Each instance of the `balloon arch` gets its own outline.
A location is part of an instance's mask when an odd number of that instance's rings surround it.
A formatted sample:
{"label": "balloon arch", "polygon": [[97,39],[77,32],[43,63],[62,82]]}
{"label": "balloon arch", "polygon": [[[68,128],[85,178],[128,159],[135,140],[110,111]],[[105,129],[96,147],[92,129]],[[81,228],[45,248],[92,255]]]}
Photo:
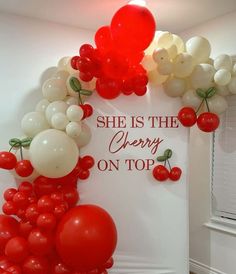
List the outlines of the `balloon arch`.
{"label": "balloon arch", "polygon": [[[129,4],[118,10],[112,19],[110,26],[103,26],[96,32],[95,39],[96,48],[89,44],[81,45],[78,56],[61,58],[56,74],[45,82],[42,88],[43,99],[38,103],[34,111],[26,114],[23,118],[21,124],[25,139],[13,138],[9,141],[11,150],[0,152],[0,167],[10,171],[21,182],[18,188],[7,189],[4,193],[5,202],[2,207],[3,213],[0,217],[0,273],[49,274],[69,273],[74,274],[105,274],[113,264],[112,256],[117,242],[117,233],[115,224],[111,217],[105,210],[93,205],[77,205],[79,198],[76,181],[88,179],[94,163],[93,156],[80,154],[79,149],[88,144],[91,137],[90,128],[84,123],[93,113],[93,107],[84,101],[96,91],[103,99],[113,99],[119,96],[135,94],[140,97],[147,93],[147,84],[161,85],[169,97],[181,97],[184,106],[177,115],[179,120],[183,126],[190,127],[196,123],[199,129],[205,132],[211,132],[218,128],[220,121],[218,115],[227,109],[226,95],[236,94],[236,66],[229,55],[220,55],[214,60],[210,58],[211,46],[205,38],[194,37],[184,43],[180,37],[169,32],[155,31],[156,27],[154,17],[148,9],[134,4]],[[181,175],[181,170],[176,168],[168,169],[166,165],[172,154],[171,150],[166,150],[164,155],[157,157],[164,165],[158,165],[153,170],[154,179],[161,181],[170,180],[177,181]]]}

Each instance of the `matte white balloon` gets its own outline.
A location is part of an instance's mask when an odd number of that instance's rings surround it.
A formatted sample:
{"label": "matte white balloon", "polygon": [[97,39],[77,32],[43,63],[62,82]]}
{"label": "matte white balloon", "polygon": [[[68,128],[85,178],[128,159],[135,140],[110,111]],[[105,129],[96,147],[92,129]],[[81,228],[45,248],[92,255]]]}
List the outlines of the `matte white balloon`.
{"label": "matte white balloon", "polygon": [[227,86],[220,86],[216,85],[216,93],[221,96],[226,96],[230,95],[230,94],[229,90]]}
{"label": "matte white balloon", "polygon": [[29,153],[31,162],[34,168],[42,175],[51,178],[57,178],[62,177],[68,174],[73,170],[77,163],[79,155],[79,152],[76,144],[73,139],[68,136],[65,132],[58,130],[54,129],[50,129],[40,133],[35,137],[31,143]]}
{"label": "matte white balloon", "polygon": [[64,57],[60,59],[57,66],[58,70],[58,71],[63,70],[65,70],[66,72],[68,63],[69,62],[71,57]]}
{"label": "matte white balloon", "polygon": [[230,83],[228,84],[228,88],[230,92],[230,93],[235,94],[236,94],[236,76],[234,76],[233,78],[232,76]]}
{"label": "matte white balloon", "polygon": [[40,101],[39,102],[36,106],[35,110],[39,112],[45,112],[46,109],[50,103],[47,99],[43,99]]}
{"label": "matte white balloon", "polygon": [[82,128],[80,123],[76,122],[69,122],[67,126],[66,127],[66,131],[67,135],[71,137],[72,138],[78,138],[80,135],[82,131]]}
{"label": "matte white balloon", "polygon": [[79,148],[86,146],[90,141],[92,137],[91,131],[89,127],[85,124],[83,123],[81,124],[82,130],[79,136],[80,137],[74,138],[74,140]]}
{"label": "matte white balloon", "polygon": [[208,99],[208,103],[210,111],[217,114],[221,114],[221,113],[225,112],[228,107],[228,104],[225,98],[225,97],[220,96],[218,95],[214,95],[214,96]]}
{"label": "matte white balloon", "polygon": [[141,63],[145,70],[148,71],[148,72],[153,70],[156,69],[157,65],[154,61],[152,56],[150,55],[145,55]]}
{"label": "matte white balloon", "polygon": [[173,68],[173,72],[176,77],[185,78],[189,76],[193,71],[194,67],[194,62],[193,57],[189,54],[185,53],[181,53],[175,58]]}
{"label": "matte white balloon", "polygon": [[173,36],[170,32],[164,31],[166,32],[162,32],[157,39],[157,47],[160,48],[168,48],[172,45],[173,41]]}
{"label": "matte white balloon", "polygon": [[78,104],[78,98],[71,96],[67,96],[64,100],[67,105],[69,106]]}
{"label": "matte white balloon", "polygon": [[187,90],[187,92],[185,92],[182,98],[183,105],[186,106],[192,107],[196,109],[197,108],[198,108],[202,101],[202,100],[197,94],[195,90],[191,89]]}
{"label": "matte white balloon", "polygon": [[67,90],[65,82],[62,80],[54,78],[50,78],[52,79],[48,79],[43,85],[42,89],[43,97],[49,101],[51,102],[59,100],[63,100],[66,96],[67,94]]}
{"label": "matte white balloon", "polygon": [[82,120],[83,116],[84,116],[84,112],[82,108],[80,106],[76,105],[71,105],[73,106],[69,106],[66,112],[67,117],[69,121],[77,122]]}
{"label": "matte white balloon", "polygon": [[57,113],[56,113],[52,116],[51,121],[52,127],[59,130],[65,130],[66,126],[68,125],[69,121],[67,117],[64,113],[59,113],[61,112]]}
{"label": "matte white balloon", "polygon": [[236,63],[234,63],[232,67],[232,69],[231,73],[234,77],[236,74]]}
{"label": "matte white balloon", "polygon": [[186,89],[186,84],[185,80],[173,77],[167,80],[164,85],[164,90],[167,95],[173,97],[178,97],[183,95]]}
{"label": "matte white balloon", "polygon": [[215,70],[213,66],[209,64],[199,64],[197,65],[196,65],[190,77],[191,80],[191,84],[194,89],[200,88],[205,89],[212,87],[215,83],[214,82],[214,78]]}
{"label": "matte white balloon", "polygon": [[68,72],[64,70],[59,70],[61,71],[57,71],[53,77],[54,78],[61,80],[65,82],[66,82],[68,77],[70,76],[69,72]]}
{"label": "matte white balloon", "polygon": [[32,112],[25,114],[21,122],[21,126],[22,130],[26,136],[33,137],[35,136],[42,131],[46,130],[46,129],[50,128],[50,127],[45,117],[44,113],[40,112]]}
{"label": "matte white balloon", "polygon": [[176,58],[177,54],[178,54],[178,50],[176,45],[172,44],[174,45],[172,45],[168,48],[167,49],[168,54],[170,59],[172,59]]}
{"label": "matte white balloon", "polygon": [[157,68],[158,72],[162,75],[170,75],[173,71],[173,63],[171,61],[167,60],[167,61],[160,63],[159,63]]}
{"label": "matte white balloon", "polygon": [[204,38],[199,36],[197,36],[190,38],[186,43],[186,52],[194,57],[194,59],[198,65],[199,64],[202,63],[207,62],[211,52],[211,48],[210,44],[208,40]]}
{"label": "matte white balloon", "polygon": [[178,35],[174,34],[172,34],[173,38],[173,44],[176,45],[178,52],[178,53],[182,53],[185,49],[185,46],[183,41]]}
{"label": "matte white balloon", "polygon": [[216,70],[223,69],[227,69],[225,70],[231,71],[232,65],[232,59],[229,55],[223,54],[215,58],[214,62],[214,66]]}
{"label": "matte white balloon", "polygon": [[164,83],[168,78],[168,76],[166,75],[162,75],[155,69],[153,70],[148,72],[148,76],[149,82],[151,85],[160,85]]}
{"label": "matte white balloon", "polygon": [[231,79],[231,75],[230,71],[229,71],[225,69],[220,69],[215,73],[214,78],[214,80],[216,84],[220,86],[224,86],[228,84],[229,83]]}
{"label": "matte white balloon", "polygon": [[48,120],[49,124],[51,124],[51,120],[53,115],[60,112],[65,114],[68,107],[68,103],[67,105],[66,102],[62,101],[56,101],[54,102],[49,104],[47,108],[45,114],[46,114],[47,122]]}
{"label": "matte white balloon", "polygon": [[158,64],[164,62],[169,61],[170,58],[168,52],[165,48],[160,48],[156,49],[153,53],[153,60]]}

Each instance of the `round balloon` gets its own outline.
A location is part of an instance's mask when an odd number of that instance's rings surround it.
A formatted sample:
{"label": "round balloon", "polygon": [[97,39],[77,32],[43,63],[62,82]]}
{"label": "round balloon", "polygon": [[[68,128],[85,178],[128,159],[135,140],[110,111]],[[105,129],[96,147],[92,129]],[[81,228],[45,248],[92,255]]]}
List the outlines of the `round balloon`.
{"label": "round balloon", "polygon": [[29,151],[30,159],[33,166],[36,170],[40,174],[46,177],[53,178],[57,178],[62,177],[70,173],[76,165],[79,157],[79,152],[75,142],[63,132],[55,129],[50,129],[40,133],[35,137],[31,143]]}
{"label": "round balloon", "polygon": [[68,211],[64,216],[60,222],[56,234],[56,245],[57,251],[63,262],[67,265],[74,268],[79,271],[87,271],[100,268],[105,264],[112,255],[115,249],[117,241],[117,233],[115,224],[110,215],[106,211],[99,207],[94,205],[81,205],[83,206],[78,206]]}

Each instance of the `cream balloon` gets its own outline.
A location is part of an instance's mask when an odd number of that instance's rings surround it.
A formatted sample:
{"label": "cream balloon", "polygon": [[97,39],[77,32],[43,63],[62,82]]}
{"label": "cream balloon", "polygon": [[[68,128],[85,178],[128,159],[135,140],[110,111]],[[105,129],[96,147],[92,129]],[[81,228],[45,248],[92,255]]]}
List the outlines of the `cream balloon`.
{"label": "cream balloon", "polygon": [[183,41],[178,35],[174,34],[172,34],[173,38],[173,44],[176,45],[178,53],[180,53],[184,52],[185,48],[185,46]]}
{"label": "cream balloon", "polygon": [[92,137],[91,131],[89,127],[86,124],[82,123],[81,126],[82,131],[81,132],[79,136],[80,137],[74,138],[73,139],[76,143],[79,148],[86,146],[90,141]]}
{"label": "cream balloon", "polygon": [[214,63],[214,68],[217,70],[221,69],[225,69],[229,71],[231,71],[232,65],[232,59],[229,55],[223,54],[215,58]]}
{"label": "cream balloon", "polygon": [[71,57],[64,57],[60,59],[57,66],[58,70],[58,71],[63,70],[65,70],[66,72],[68,63],[69,62]]}
{"label": "cream balloon", "polygon": [[54,75],[53,78],[54,78],[64,81],[65,83],[67,79],[70,75],[69,72],[64,70],[59,70],[61,71],[57,71]]}
{"label": "cream balloon", "polygon": [[156,69],[157,65],[154,61],[152,56],[150,55],[145,55],[141,63],[145,70],[148,71],[148,72],[153,70]]}
{"label": "cream balloon", "polygon": [[166,32],[162,32],[157,39],[157,47],[160,48],[168,48],[172,45],[173,41],[173,36],[170,32],[164,31]]}
{"label": "cream balloon", "polygon": [[190,54],[186,53],[181,53],[174,59],[173,72],[176,77],[183,78],[185,78],[189,76],[193,71],[194,67],[194,62],[193,58]]}
{"label": "cream balloon", "polygon": [[43,99],[40,101],[39,102],[36,106],[35,111],[41,112],[45,112],[46,109],[50,103],[47,99]]}
{"label": "cream balloon", "polygon": [[225,69],[219,69],[215,74],[214,76],[214,80],[217,85],[221,86],[225,86],[229,83],[231,79],[231,75],[230,71],[229,71]]}
{"label": "cream balloon", "polygon": [[65,103],[69,106],[78,104],[78,98],[71,96],[67,96],[64,100]]}
{"label": "cream balloon", "polygon": [[83,110],[80,106],[76,105],[71,105],[73,106],[69,106],[66,112],[67,117],[69,121],[78,122],[82,120],[84,115],[84,111]]}
{"label": "cream balloon", "polygon": [[171,61],[167,60],[165,62],[159,63],[157,68],[158,72],[162,75],[170,75],[173,71],[173,63]]}
{"label": "cream balloon", "polygon": [[234,76],[233,78],[232,76],[230,83],[228,84],[228,88],[230,92],[230,93],[235,94],[236,94],[236,76]]}
{"label": "cream balloon", "polygon": [[216,85],[216,93],[221,96],[226,96],[230,95],[230,94],[229,90],[227,86],[220,86]]}
{"label": "cream balloon", "polygon": [[180,79],[178,78],[172,77],[165,82],[164,86],[164,90],[167,95],[171,97],[178,97],[183,95],[186,89],[186,83],[184,79]]}
{"label": "cream balloon", "polygon": [[68,125],[69,121],[67,117],[64,113],[59,113],[61,112],[53,114],[52,118],[51,119],[51,123],[53,128],[56,129],[61,130],[65,130],[66,126]]}
{"label": "cream balloon", "polygon": [[196,109],[199,107],[202,101],[198,95],[197,95],[195,90],[191,89],[190,89],[188,90],[186,91],[188,92],[185,92],[182,98],[183,105],[186,106],[192,107]]}
{"label": "cream balloon", "polygon": [[173,59],[177,56],[178,52],[177,46],[173,44],[174,45],[172,45],[168,48],[167,49],[168,54],[170,59]]}
{"label": "cream balloon", "polygon": [[25,114],[21,122],[21,126],[22,130],[26,136],[33,137],[35,136],[42,131],[43,131],[50,128],[50,127],[45,117],[44,113],[40,112],[31,112],[26,114]]}
{"label": "cream balloon", "polygon": [[220,96],[218,95],[214,95],[214,96],[208,99],[208,104],[210,111],[217,114],[221,114],[221,113],[225,112],[228,107],[228,104],[225,98],[225,97]]}
{"label": "cream balloon", "polygon": [[236,63],[234,63],[232,67],[232,72],[231,72],[233,76],[236,76]]}
{"label": "cream balloon", "polygon": [[154,62],[156,62],[158,64],[163,63],[161,62],[169,61],[170,58],[168,52],[165,48],[157,48],[153,53],[153,57],[152,55]]}
{"label": "cream balloon", "polygon": [[51,124],[51,120],[53,115],[56,113],[63,113],[65,114],[68,107],[68,103],[67,105],[66,102],[62,101],[57,101],[50,103],[47,108],[45,113],[46,115],[47,120],[49,124]]}
{"label": "cream balloon", "polygon": [[78,138],[80,135],[82,131],[82,129],[81,124],[77,122],[69,122],[67,126],[66,127],[66,132],[69,137],[74,138]]}
{"label": "cream balloon", "polygon": [[79,151],[73,139],[68,136],[62,131],[54,129],[50,129],[40,133],[35,137],[31,143],[29,151],[30,159],[33,166],[41,175],[51,178],[57,178],[62,177],[70,173],[76,165],[78,160],[79,155]]}
{"label": "cream balloon", "polygon": [[196,65],[190,77],[191,81],[191,84],[194,89],[200,88],[205,89],[209,88],[213,86],[214,86],[214,78],[215,70],[213,66],[209,64],[199,64],[197,65]]}
{"label": "cream balloon", "polygon": [[168,76],[166,75],[162,75],[155,69],[153,70],[148,72],[148,76],[149,82],[151,85],[160,85],[164,83],[168,78]]}
{"label": "cream balloon", "polygon": [[52,79],[48,79],[43,85],[42,89],[43,97],[46,99],[51,102],[65,99],[67,92],[66,85],[64,81],[56,78],[50,78]]}
{"label": "cream balloon", "polygon": [[158,46],[157,45],[157,41],[158,37],[162,34],[162,31],[156,31],[155,34],[154,38],[149,46],[145,51],[145,55],[152,55],[154,51]]}
{"label": "cream balloon", "polygon": [[199,36],[197,36],[190,38],[186,43],[186,52],[194,57],[194,59],[196,62],[196,64],[207,62],[211,52],[211,48],[210,44],[208,40],[204,38]]}

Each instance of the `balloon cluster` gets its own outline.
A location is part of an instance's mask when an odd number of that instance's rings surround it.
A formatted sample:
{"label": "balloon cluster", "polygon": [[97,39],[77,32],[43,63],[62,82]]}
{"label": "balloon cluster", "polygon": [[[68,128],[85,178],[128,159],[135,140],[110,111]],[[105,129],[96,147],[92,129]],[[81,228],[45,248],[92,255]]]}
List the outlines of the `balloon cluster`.
{"label": "balloon cluster", "polygon": [[74,56],[71,60],[71,65],[74,70],[78,70],[80,79],[86,82],[92,81],[95,76],[96,79],[96,89],[99,95],[106,99],[113,99],[117,97],[122,93],[126,95],[130,95],[134,93],[139,96],[144,95],[147,90],[148,76],[147,78],[146,71],[140,63],[144,55],[144,51],[149,45],[154,37],[155,29],[155,21],[150,11],[146,7],[130,4],[123,7],[114,14],[110,26],[103,26],[96,32],[94,40],[95,40],[96,48],[89,44],[85,44],[80,47],[80,56]]}
{"label": "balloon cluster", "polygon": [[[190,38],[185,44],[177,35],[166,32],[157,32],[154,40],[147,50],[143,63],[144,67],[149,71],[149,81],[154,83],[163,84],[164,91],[168,96],[175,97],[181,97],[184,106],[192,108],[197,112],[207,113],[200,117],[197,124],[202,131],[209,132],[215,130],[217,123],[218,115],[224,112],[228,106],[225,96],[232,94],[236,94],[236,66],[232,59],[229,55],[223,54],[218,56],[214,59],[210,59],[211,46],[208,40],[198,36]],[[214,120],[213,124],[204,131],[204,125],[201,126],[202,117],[206,117],[202,120]],[[209,96],[205,93],[211,88],[215,88],[215,92]],[[202,99],[205,99],[202,104]],[[200,104],[201,108],[199,109]]]}

